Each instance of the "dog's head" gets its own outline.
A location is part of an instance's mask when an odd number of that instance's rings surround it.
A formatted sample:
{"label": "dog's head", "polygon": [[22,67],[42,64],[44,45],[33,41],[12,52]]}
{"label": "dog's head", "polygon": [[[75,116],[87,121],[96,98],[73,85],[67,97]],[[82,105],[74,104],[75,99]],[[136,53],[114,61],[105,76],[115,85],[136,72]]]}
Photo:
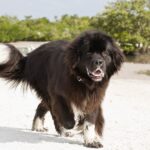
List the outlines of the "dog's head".
{"label": "dog's head", "polygon": [[103,80],[104,77],[110,78],[113,74],[119,70],[121,65],[123,61],[123,55],[122,53],[116,45],[113,39],[109,36],[99,31],[87,31],[83,33],[78,37],[69,45],[67,53],[67,61],[72,72],[76,72],[77,75],[79,75],[84,78],[89,79],[95,82],[99,82]]}

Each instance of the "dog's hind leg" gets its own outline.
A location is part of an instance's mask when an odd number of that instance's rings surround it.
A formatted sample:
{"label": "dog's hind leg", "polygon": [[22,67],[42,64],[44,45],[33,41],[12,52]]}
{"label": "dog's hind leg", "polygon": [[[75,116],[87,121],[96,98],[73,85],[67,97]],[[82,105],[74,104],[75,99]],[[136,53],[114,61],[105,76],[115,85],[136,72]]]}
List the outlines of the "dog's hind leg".
{"label": "dog's hind leg", "polygon": [[49,108],[44,102],[43,100],[38,106],[36,110],[36,112],[33,120],[32,129],[33,131],[44,132],[48,130],[45,128],[44,127],[44,122],[45,118],[44,118],[46,113],[49,111]]}

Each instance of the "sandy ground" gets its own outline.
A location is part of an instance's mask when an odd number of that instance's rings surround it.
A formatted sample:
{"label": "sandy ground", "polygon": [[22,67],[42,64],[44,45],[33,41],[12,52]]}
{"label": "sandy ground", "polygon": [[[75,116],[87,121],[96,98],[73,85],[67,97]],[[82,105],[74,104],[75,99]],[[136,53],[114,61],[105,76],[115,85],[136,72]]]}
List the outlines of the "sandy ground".
{"label": "sandy ground", "polygon": [[[105,119],[105,124],[104,133],[102,141],[104,148],[101,150],[150,150],[150,77],[144,75],[140,75],[136,73],[140,70],[150,69],[150,65],[137,64],[125,63],[120,72],[112,78],[105,99],[103,103],[103,107]],[[0,150],[28,150],[26,149],[35,150],[46,150],[50,149],[61,150],[79,150],[90,149],[83,146],[82,144],[83,140],[80,136],[76,136],[72,138],[68,138],[58,137],[52,122],[51,117],[48,112],[46,118],[46,125],[49,129],[49,133],[38,133],[30,131],[34,113],[37,106],[39,102],[35,96],[34,92],[28,91],[23,94],[20,86],[15,90],[10,88],[10,84],[6,84],[4,80],[0,79]]]}

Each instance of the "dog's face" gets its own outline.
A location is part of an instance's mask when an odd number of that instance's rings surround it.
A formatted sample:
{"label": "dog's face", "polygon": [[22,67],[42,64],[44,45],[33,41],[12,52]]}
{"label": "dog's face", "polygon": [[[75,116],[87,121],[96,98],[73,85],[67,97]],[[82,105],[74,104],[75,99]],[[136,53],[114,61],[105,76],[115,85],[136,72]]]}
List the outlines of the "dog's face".
{"label": "dog's face", "polygon": [[71,64],[71,68],[75,70],[82,76],[91,80],[95,82],[99,82],[103,80],[104,77],[110,78],[114,73],[120,69],[121,64],[123,61],[123,54],[115,44],[111,37],[105,34],[98,31],[87,31],[73,41],[70,47],[70,51],[69,56]]}
{"label": "dog's face", "polygon": [[104,77],[106,73],[106,68],[107,62],[105,60],[103,53],[99,53],[95,51],[96,52],[92,51],[87,51],[87,52],[81,55],[80,57],[80,61],[78,67],[80,71],[81,72],[85,74],[92,80],[96,82],[101,81]]}

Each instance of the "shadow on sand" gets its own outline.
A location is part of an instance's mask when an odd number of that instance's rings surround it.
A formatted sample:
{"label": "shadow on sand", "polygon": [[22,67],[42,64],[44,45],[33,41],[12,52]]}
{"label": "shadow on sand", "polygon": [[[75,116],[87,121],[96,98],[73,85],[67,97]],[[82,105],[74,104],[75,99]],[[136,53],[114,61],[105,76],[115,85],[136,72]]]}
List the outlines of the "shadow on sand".
{"label": "shadow on sand", "polygon": [[18,142],[34,143],[38,143],[43,141],[47,142],[64,143],[73,144],[82,145],[82,142],[77,141],[73,141],[73,139],[64,138],[57,135],[54,135],[42,133],[32,132],[28,130],[24,130],[16,128],[6,127],[0,127],[0,143]]}

